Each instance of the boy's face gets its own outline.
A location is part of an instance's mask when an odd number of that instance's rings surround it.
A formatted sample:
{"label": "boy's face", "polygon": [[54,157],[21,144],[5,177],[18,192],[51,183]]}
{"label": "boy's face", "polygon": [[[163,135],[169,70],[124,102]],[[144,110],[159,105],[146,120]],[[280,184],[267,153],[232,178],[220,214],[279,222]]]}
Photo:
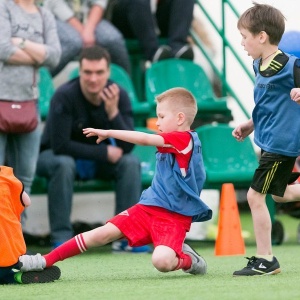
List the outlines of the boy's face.
{"label": "boy's face", "polygon": [[261,36],[260,34],[254,35],[248,30],[243,28],[240,28],[240,33],[242,37],[241,45],[245,48],[244,49],[248,54],[249,57],[250,55],[253,59],[257,59],[261,57],[262,51],[262,47]]}
{"label": "boy's face", "polygon": [[168,132],[177,131],[178,129],[178,114],[174,113],[174,112],[170,107],[168,101],[165,101],[161,103],[157,103],[156,114],[157,112],[157,120],[156,124],[158,128],[158,131],[163,132]]}

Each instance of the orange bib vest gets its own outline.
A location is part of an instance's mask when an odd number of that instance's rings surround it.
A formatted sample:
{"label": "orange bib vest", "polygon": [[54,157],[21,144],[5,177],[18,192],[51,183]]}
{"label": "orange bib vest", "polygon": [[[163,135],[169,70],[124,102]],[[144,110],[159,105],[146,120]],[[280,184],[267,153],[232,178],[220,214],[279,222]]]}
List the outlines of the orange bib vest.
{"label": "orange bib vest", "polygon": [[24,209],[22,202],[23,183],[14,176],[12,167],[0,166],[0,267],[7,267],[13,265],[18,262],[19,256],[25,254],[26,250],[26,247],[22,231],[21,222],[21,215]]}

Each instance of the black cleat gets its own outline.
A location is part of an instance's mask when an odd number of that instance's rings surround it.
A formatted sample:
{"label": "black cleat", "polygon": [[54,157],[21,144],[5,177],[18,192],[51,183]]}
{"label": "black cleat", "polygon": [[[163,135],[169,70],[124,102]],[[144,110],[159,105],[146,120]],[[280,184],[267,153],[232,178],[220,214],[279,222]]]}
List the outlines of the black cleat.
{"label": "black cleat", "polygon": [[249,261],[248,260],[247,266],[240,270],[233,273],[233,276],[245,276],[264,275],[274,275],[281,272],[279,263],[275,256],[271,262],[267,260],[262,258],[258,258],[254,256],[250,257],[252,258],[246,257]]}
{"label": "black cleat", "polygon": [[59,279],[61,275],[61,273],[60,269],[56,266],[52,266],[41,271],[17,272],[14,276],[15,280],[15,281],[22,284],[41,283],[47,283],[52,282]]}

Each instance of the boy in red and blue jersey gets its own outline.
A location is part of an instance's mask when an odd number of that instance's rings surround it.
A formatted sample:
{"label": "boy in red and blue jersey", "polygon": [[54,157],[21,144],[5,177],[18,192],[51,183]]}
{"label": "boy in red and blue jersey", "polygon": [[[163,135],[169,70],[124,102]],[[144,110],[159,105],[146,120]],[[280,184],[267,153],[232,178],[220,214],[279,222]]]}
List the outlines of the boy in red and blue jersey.
{"label": "boy in red and blue jersey", "polygon": [[[184,88],[173,88],[157,96],[157,120],[158,134],[150,134],[136,131],[116,130],[105,130],[89,128],[84,129],[83,133],[88,137],[96,136],[98,144],[109,137],[135,144],[157,146],[156,163],[156,170],[151,186],[142,193],[139,203],[122,212],[109,220],[105,225],[76,236],[43,257],[23,255],[20,259],[22,266],[21,271],[38,270],[51,266],[56,262],[81,253],[92,247],[101,246],[119,239],[126,238],[131,246],[141,246],[153,243],[154,248],[152,256],[152,262],[155,268],[163,273],[180,269],[187,273],[197,275],[207,273],[207,263],[197,252],[184,242],[186,233],[190,228],[192,222],[200,222],[208,220],[212,217],[212,210],[199,198],[205,181],[205,173],[202,156],[201,143],[196,132],[192,131],[191,127],[197,112],[197,104],[192,94]],[[35,263],[38,259],[39,263]]]}

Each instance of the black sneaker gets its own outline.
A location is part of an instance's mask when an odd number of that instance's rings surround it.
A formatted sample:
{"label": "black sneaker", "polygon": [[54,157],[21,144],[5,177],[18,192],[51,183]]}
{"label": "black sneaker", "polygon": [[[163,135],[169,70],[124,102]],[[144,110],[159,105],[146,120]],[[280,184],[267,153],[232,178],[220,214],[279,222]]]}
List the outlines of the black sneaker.
{"label": "black sneaker", "polygon": [[15,281],[21,284],[40,283],[47,283],[52,282],[60,278],[61,274],[61,273],[60,269],[56,266],[52,266],[41,271],[18,272],[14,275],[14,277]]}
{"label": "black sneaker", "polygon": [[166,45],[163,45],[158,48],[153,57],[152,62],[156,62],[161,60],[168,59],[172,57],[171,54],[171,49],[170,47]]}
{"label": "black sneaker", "polygon": [[249,260],[246,267],[240,270],[233,273],[233,276],[244,276],[265,275],[274,275],[281,272],[279,263],[275,256],[271,262],[267,260],[262,258],[258,258],[254,256],[250,257],[252,258],[246,257]]}
{"label": "black sneaker", "polygon": [[194,57],[194,53],[192,48],[189,44],[185,45],[178,50],[175,55],[175,58],[184,59],[193,61]]}

